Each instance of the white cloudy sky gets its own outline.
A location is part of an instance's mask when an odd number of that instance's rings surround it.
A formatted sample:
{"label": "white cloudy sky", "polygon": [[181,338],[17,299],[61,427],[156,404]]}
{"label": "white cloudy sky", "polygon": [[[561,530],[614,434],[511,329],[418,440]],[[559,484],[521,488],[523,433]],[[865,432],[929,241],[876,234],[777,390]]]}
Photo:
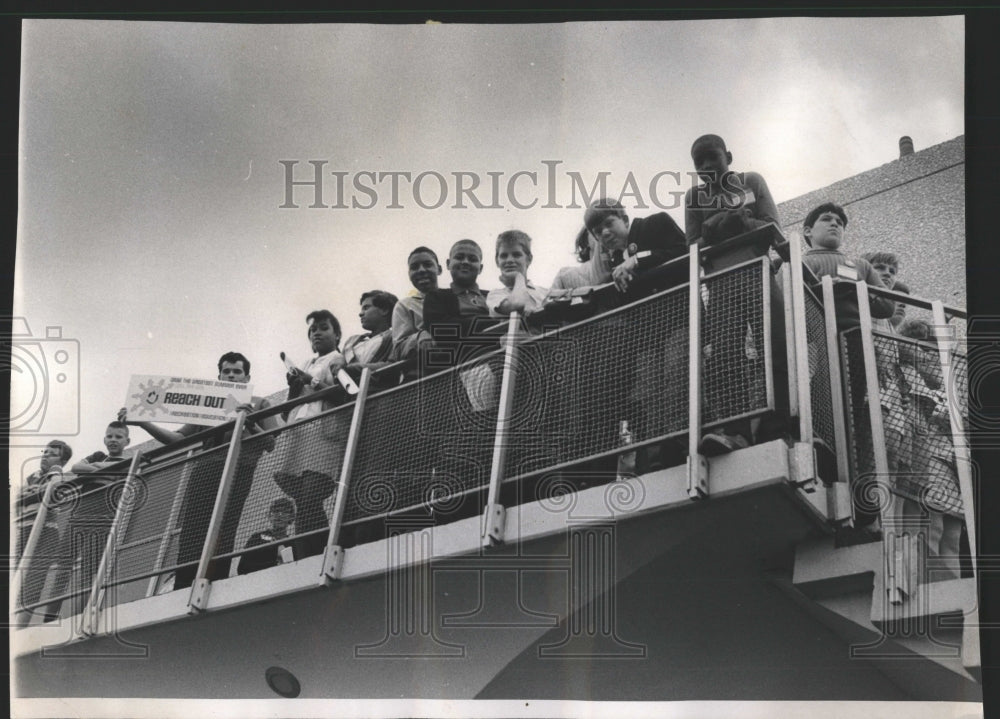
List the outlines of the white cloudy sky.
{"label": "white cloudy sky", "polygon": [[[609,193],[617,194],[631,171],[647,204],[649,181],[661,171],[688,172],[690,142],[707,131],[723,135],[734,153],[734,168],[762,172],[778,202],[895,159],[900,135],[912,135],[918,150],[963,134],[964,25],[961,17],[936,18],[784,19],[475,26],[246,25],[47,20],[24,21],[22,49],[19,220],[14,314],[25,317],[36,337],[53,325],[79,344],[81,436],[68,439],[79,456],[101,447],[102,428],[124,402],[130,374],[158,374],[213,377],[217,356],[232,349],[251,357],[255,390],[263,395],[284,386],[280,350],[301,361],[308,355],[304,315],[325,306],[341,318],[346,335],[360,331],[356,313],[360,292],[378,287],[402,295],[410,289],[404,265],[408,249],[425,243],[444,256],[455,239],[474,237],[488,252],[482,287],[499,285],[491,254],[498,231],[524,229],[535,239],[534,281],[546,286],[561,266],[573,263],[572,244],[582,210],[543,208],[549,192],[544,161],[557,160],[557,204],[570,204],[568,170],[590,183],[607,170]],[[374,209],[310,209],[311,190],[296,189],[297,209],[281,209],[285,192],[283,160],[299,160],[297,180],[312,175],[308,160],[326,160],[326,172],[438,172],[450,179],[447,201],[439,210],[422,209],[403,181],[399,209],[390,209],[387,179]],[[504,172],[499,209],[455,209],[454,172]],[[537,207],[519,211],[506,200],[506,181],[518,170],[538,173],[537,191],[522,177],[517,197]],[[54,386],[48,402],[53,423],[78,408]],[[661,203],[680,188],[668,178],[659,184]],[[436,182],[421,185],[424,205],[436,201]],[[333,177],[327,175],[325,203],[336,201]],[[14,442],[43,445],[47,434]],[[134,429],[133,443],[147,438]]]}

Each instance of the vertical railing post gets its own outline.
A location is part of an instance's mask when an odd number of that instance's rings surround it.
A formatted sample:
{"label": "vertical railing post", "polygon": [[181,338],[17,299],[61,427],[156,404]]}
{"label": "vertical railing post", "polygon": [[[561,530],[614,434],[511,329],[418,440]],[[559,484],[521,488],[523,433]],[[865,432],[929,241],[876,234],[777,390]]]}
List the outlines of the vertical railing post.
{"label": "vertical railing post", "polygon": [[933,319],[937,333],[937,343],[941,365],[943,385],[949,405],[948,410],[952,440],[963,505],[963,512],[969,541],[974,577],[977,569],[976,560],[976,531],[974,499],[970,459],[962,414],[968,408],[963,408],[951,394],[954,384],[954,361],[952,355],[953,345],[956,341],[952,328],[948,325],[942,301],[932,301]]}
{"label": "vertical railing post", "polygon": [[890,515],[882,497],[891,502],[891,481],[883,423],[880,388],[868,291],[868,286],[864,280],[857,280],[855,284],[858,309],[868,412],[872,438],[872,447],[875,475],[874,479],[875,485],[870,488],[861,488],[863,498],[880,502],[879,513],[883,531],[883,544],[886,591],[890,604],[902,604],[906,596],[914,590],[909,581],[910,571],[907,565],[905,548],[906,534],[897,538],[895,521],[887,521]]}
{"label": "vertical railing post", "polygon": [[327,585],[339,578],[342,567],[344,551],[339,544],[339,536],[346,510],[351,477],[359,445],[366,405],[371,382],[372,370],[366,366],[362,371],[358,392],[354,399],[355,404],[345,449],[333,511],[320,578],[320,585]]}
{"label": "vertical railing post", "polygon": [[520,324],[519,314],[512,311],[504,341],[504,351],[502,376],[488,492],[482,523],[481,537],[484,545],[502,544],[504,540],[505,510],[499,501],[500,486],[505,470],[507,447],[509,443],[510,416],[513,408],[513,397],[515,385],[515,367],[518,335]]}
{"label": "vertical railing post", "polygon": [[837,482],[849,483],[850,473],[847,440],[847,430],[842,377],[840,363],[839,342],[832,277],[826,275],[821,279],[826,335],[827,352],[834,430],[835,449],[837,462]]}
{"label": "vertical railing post", "polygon": [[786,365],[788,372],[788,382],[789,416],[797,419],[799,415],[799,407],[795,334],[795,327],[793,313],[793,303],[791,291],[792,278],[790,262],[786,262],[780,267],[783,302],[785,337]]}
{"label": "vertical railing post", "polygon": [[[88,600],[83,611],[84,616],[82,632],[86,635],[92,635],[98,632],[98,620],[105,593],[102,586],[117,558],[118,536],[124,533],[124,525],[136,503],[132,499],[140,494],[135,485],[141,480],[138,469],[141,460],[142,452],[138,450],[133,456],[115,512],[115,516],[106,540],[103,554],[92,582]],[[104,491],[109,492],[115,486],[111,483]]]}
{"label": "vertical railing post", "polygon": [[827,357],[833,419],[835,451],[837,470],[837,481],[831,494],[828,509],[830,516],[835,520],[853,518],[853,505],[850,498],[850,464],[848,444],[848,437],[839,349],[839,335],[836,322],[836,312],[832,277],[824,276],[821,280],[827,351]]}
{"label": "vertical railing post", "polygon": [[798,404],[799,408],[799,441],[808,445],[811,451],[813,439],[813,431],[810,380],[811,376],[809,364],[808,341],[805,312],[805,291],[802,258],[801,237],[796,233],[792,233],[789,241],[791,282],[793,334],[796,349],[795,354]]}
{"label": "vertical railing post", "polygon": [[693,243],[689,249],[689,382],[688,405],[689,421],[687,475],[687,493],[690,498],[695,499],[707,496],[709,491],[708,480],[708,466],[706,458],[699,452],[702,424],[702,393],[701,290],[701,276],[700,253],[698,243]]}
{"label": "vertical railing post", "polygon": [[[11,579],[11,603],[10,616],[16,616],[18,610],[25,574],[32,566],[36,550],[42,534],[52,500],[52,496],[61,479],[47,479],[42,499],[36,512],[34,521],[27,540],[20,549],[21,555],[15,558],[16,563],[15,570]],[[17,529],[18,534],[15,538],[16,543],[20,533],[20,525]]]}
{"label": "vertical railing post", "polygon": [[[194,448],[187,451],[185,462],[172,503],[171,508],[158,549],[153,569],[160,570],[166,558],[173,532],[180,514],[183,498],[186,494],[188,484],[193,471],[193,465],[192,458],[194,454]],[[155,595],[159,589],[162,578],[160,574],[156,574],[149,579],[146,593],[147,597]]]}
{"label": "vertical railing post", "polygon": [[[942,301],[932,301],[932,311],[936,334],[936,339],[942,371],[942,380],[948,406],[952,443],[970,551],[974,586],[978,572],[974,493],[969,452],[965,431],[965,421],[962,415],[969,410],[963,407],[952,394],[954,386],[954,367],[953,346],[956,341],[953,327],[948,326]],[[962,660],[964,666],[975,671],[981,667],[978,603],[963,617]],[[966,377],[970,376],[967,368]]]}
{"label": "vertical railing post", "polygon": [[765,399],[768,409],[773,412],[777,410],[775,402],[775,360],[773,348],[772,304],[775,300],[771,294],[773,280],[768,257],[762,257],[759,266],[762,278],[762,309],[763,349],[765,380]]}
{"label": "vertical railing post", "polygon": [[206,577],[215,547],[222,528],[222,522],[239,459],[246,417],[246,413],[240,410],[236,417],[214,506],[188,601],[188,611],[193,614],[206,609],[211,583]]}

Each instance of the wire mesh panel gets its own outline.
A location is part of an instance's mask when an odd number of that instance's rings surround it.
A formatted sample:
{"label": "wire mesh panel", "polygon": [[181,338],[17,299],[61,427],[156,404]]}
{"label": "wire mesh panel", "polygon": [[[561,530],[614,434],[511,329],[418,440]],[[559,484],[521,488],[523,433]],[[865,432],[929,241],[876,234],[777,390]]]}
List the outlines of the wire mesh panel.
{"label": "wire mesh panel", "polygon": [[950,396],[944,382],[939,350],[935,344],[900,338],[876,337],[877,345],[894,345],[899,369],[899,382],[902,398],[899,418],[892,421],[892,431],[902,436],[903,451],[899,459],[891,463],[898,473],[892,486],[897,494],[920,503],[926,509],[950,514],[961,519],[963,509],[952,438],[950,413],[959,409],[951,405],[956,398]]}
{"label": "wire mesh panel", "polygon": [[196,574],[197,566],[214,506],[220,480],[223,472],[228,445],[222,445],[203,452],[190,460],[190,472],[179,500],[174,528],[170,530],[172,539],[177,538],[166,555],[165,569],[173,569],[175,574],[173,585],[174,589],[190,587]]}
{"label": "wire mesh panel", "polygon": [[176,535],[172,522],[176,517],[179,507],[181,484],[185,474],[190,475],[194,460],[174,462],[145,469],[134,481],[131,489],[121,500],[129,511],[126,524],[119,531],[118,549],[106,577],[106,586],[127,585],[107,595],[106,606],[145,597],[148,577],[155,573],[167,560],[166,552],[171,548],[176,554]]}
{"label": "wire mesh panel", "polygon": [[813,294],[807,291],[805,297],[806,328],[810,378],[810,391],[813,429],[815,436],[823,441],[831,451],[835,448],[833,403],[831,393],[829,359],[827,343],[826,324],[823,306]]}
{"label": "wire mesh panel", "polygon": [[91,587],[105,548],[124,480],[119,480],[85,491],[78,478],[68,477],[54,491],[50,510],[52,521],[44,528],[35,552],[24,560],[29,562],[22,586],[21,598],[26,609],[46,608],[41,610],[48,614],[67,616],[81,611]]}
{"label": "wire mesh panel", "polygon": [[[842,348],[848,399],[849,434],[856,506],[864,513],[875,514],[887,499],[886,491],[918,503],[924,510],[961,516],[962,508],[948,413],[952,408],[944,385],[937,345],[890,334],[874,333],[873,339],[878,387],[868,392],[859,328],[842,334]],[[891,476],[876,483],[874,447],[868,404],[877,398],[881,412],[887,464]],[[965,364],[962,356],[955,354],[955,368]],[[957,368],[954,374],[961,376],[962,370]]]}
{"label": "wire mesh panel", "polygon": [[770,309],[763,306],[763,263],[755,262],[707,277],[704,283],[708,296],[704,313],[703,339],[705,343],[702,384],[703,423],[710,424],[768,409],[766,353],[764,325]]}
{"label": "wire mesh panel", "polygon": [[[249,548],[259,548],[263,544],[270,546],[271,566],[278,562],[277,539],[272,543],[263,537],[278,536],[293,548],[295,560],[321,553],[324,549],[354,408],[353,403],[331,409],[293,424],[278,432],[244,437],[236,470],[214,553],[213,578],[230,576],[233,556]],[[236,564],[235,571],[244,573],[252,566],[260,569],[260,561],[243,562],[242,557]]]}
{"label": "wire mesh panel", "polygon": [[17,556],[23,571],[19,595],[14,599],[18,607],[34,611],[54,595],[51,585],[46,592],[46,583],[55,580],[57,573],[65,573],[72,564],[71,558],[66,556],[61,538],[70,510],[70,505],[78,500],[78,495],[60,485],[52,496],[48,510],[38,530],[39,538],[34,548],[30,553],[22,555],[38,513],[36,509],[28,511],[19,519],[17,527]]}
{"label": "wire mesh panel", "polygon": [[627,307],[612,314],[524,343],[518,349],[514,397],[509,433],[506,477],[522,476],[558,464],[585,459],[621,447],[620,422],[628,421],[634,443],[685,431],[687,426],[688,293],[682,288]]}
{"label": "wire mesh panel", "polygon": [[366,405],[358,452],[354,465],[344,520],[348,522],[431,503],[441,515],[455,510],[462,494],[488,485],[503,366],[503,353],[494,352],[478,359],[438,373],[399,388],[371,396]]}

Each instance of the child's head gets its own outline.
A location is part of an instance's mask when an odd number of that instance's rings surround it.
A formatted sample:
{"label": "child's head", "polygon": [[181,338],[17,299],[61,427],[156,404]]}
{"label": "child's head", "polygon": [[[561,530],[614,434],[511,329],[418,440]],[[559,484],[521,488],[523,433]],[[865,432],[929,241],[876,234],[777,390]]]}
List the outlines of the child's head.
{"label": "child's head", "polygon": [[442,272],[436,253],[424,246],[419,246],[408,254],[408,272],[411,283],[419,292],[427,292],[438,287],[438,278]]}
{"label": "child's head", "polygon": [[624,250],[627,245],[629,230],[629,219],[622,205],[617,201],[607,198],[602,198],[591,204],[585,212],[584,219],[585,226],[606,251]]}
{"label": "child's head", "polygon": [[119,421],[113,421],[107,426],[104,438],[104,444],[110,457],[121,457],[124,449],[130,442],[129,431],[128,426]]}
{"label": "child's head", "polygon": [[696,170],[701,180],[708,184],[718,184],[724,175],[729,171],[729,167],[732,162],[732,154],[727,150],[725,142],[719,135],[707,134],[696,139],[691,148],[691,156]]}
{"label": "child's head", "polygon": [[310,340],[313,351],[322,356],[337,349],[341,336],[340,324],[336,317],[328,310],[323,309],[310,312],[305,319],[309,324],[307,335]]}
{"label": "child's head", "polygon": [[57,439],[49,442],[42,452],[41,468],[43,472],[48,470],[54,466],[64,466],[72,456],[72,450],[66,442]]}
{"label": "child's head", "polygon": [[495,260],[501,272],[501,282],[511,287],[518,272],[526,277],[528,267],[532,262],[531,239],[525,232],[517,230],[508,230],[497,236]]}
{"label": "child's head", "polygon": [[218,380],[237,383],[248,383],[250,380],[250,362],[243,354],[236,352],[227,352],[221,356],[218,362]]}
{"label": "child's head", "polygon": [[898,334],[904,337],[920,341],[925,344],[915,345],[899,342],[899,354],[900,362],[913,365],[918,369],[931,389],[937,389],[941,382],[941,368],[936,336],[931,325],[925,320],[913,318],[905,320],[897,329]]}
{"label": "child's head", "polygon": [[898,257],[894,253],[888,252],[873,252],[863,255],[863,259],[867,260],[879,276],[884,286],[888,289],[894,289],[896,284],[899,265]]}
{"label": "child's head", "polygon": [[281,533],[285,532],[290,524],[294,523],[296,512],[294,502],[290,499],[286,497],[275,499],[270,506],[268,515],[271,527],[274,531]]}
{"label": "child's head", "polygon": [[388,292],[380,290],[372,290],[362,294],[360,301],[360,307],[359,316],[362,327],[369,332],[381,332],[391,327],[392,312],[397,300],[396,296]]}
{"label": "child's head", "polygon": [[475,285],[478,277],[482,270],[482,259],[483,255],[481,247],[474,241],[470,239],[461,239],[452,245],[447,262],[447,266],[451,274],[453,283],[458,286],[467,288]]}
{"label": "child's head", "polygon": [[809,212],[803,224],[803,233],[807,244],[812,248],[834,250],[839,248],[843,239],[843,234],[848,222],[846,213],[842,207],[832,202],[827,202],[816,207]]}

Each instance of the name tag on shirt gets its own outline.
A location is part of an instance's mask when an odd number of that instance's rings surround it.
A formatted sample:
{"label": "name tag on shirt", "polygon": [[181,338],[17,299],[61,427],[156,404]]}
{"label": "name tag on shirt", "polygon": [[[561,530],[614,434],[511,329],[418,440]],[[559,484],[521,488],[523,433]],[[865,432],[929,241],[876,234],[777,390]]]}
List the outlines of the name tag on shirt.
{"label": "name tag on shirt", "polygon": [[837,275],[842,278],[854,281],[858,281],[858,274],[856,269],[852,266],[842,264],[838,264],[837,269]]}

